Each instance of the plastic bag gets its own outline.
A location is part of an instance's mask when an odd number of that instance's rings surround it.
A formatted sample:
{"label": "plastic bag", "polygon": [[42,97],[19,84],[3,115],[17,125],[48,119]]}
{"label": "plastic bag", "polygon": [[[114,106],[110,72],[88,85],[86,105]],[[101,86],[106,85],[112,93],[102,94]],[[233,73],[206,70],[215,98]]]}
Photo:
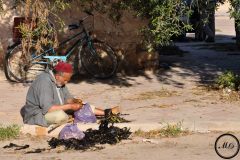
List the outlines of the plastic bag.
{"label": "plastic bag", "polygon": [[87,123],[95,123],[97,121],[96,117],[91,108],[89,104],[87,103],[85,104],[84,104],[82,108],[79,110],[74,112],[74,123],[84,122]]}
{"label": "plastic bag", "polygon": [[59,135],[59,139],[64,139],[64,140],[72,138],[78,139],[80,140],[84,138],[85,136],[85,135],[82,131],[81,132],[77,126],[77,124],[69,124],[65,125],[63,129],[60,131]]}

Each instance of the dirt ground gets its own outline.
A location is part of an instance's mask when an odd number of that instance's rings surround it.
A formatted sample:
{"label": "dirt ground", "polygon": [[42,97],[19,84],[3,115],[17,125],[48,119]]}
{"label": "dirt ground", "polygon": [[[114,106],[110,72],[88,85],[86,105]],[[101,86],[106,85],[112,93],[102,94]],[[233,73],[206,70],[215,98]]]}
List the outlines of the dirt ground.
{"label": "dirt ground", "polygon": [[[239,73],[240,69],[239,61],[240,57],[238,52],[231,48],[231,42],[234,43],[234,22],[227,17],[226,7],[220,9],[216,16],[216,27],[217,31],[216,42],[209,46],[204,42],[195,42],[193,41],[178,43],[177,44],[182,50],[187,51],[182,56],[176,55],[169,56],[165,55],[160,55],[160,65],[165,66],[169,66],[169,69],[162,69],[152,72],[153,71],[140,72],[136,75],[128,76],[119,75],[111,80],[99,80],[80,78],[72,82],[68,85],[69,89],[72,93],[93,104],[105,108],[115,105],[121,106],[124,113],[130,114],[124,118],[131,120],[136,124],[166,123],[171,122],[211,122],[214,126],[215,122],[221,122],[221,128],[228,127],[228,122],[238,123],[240,119],[239,97],[233,96],[225,96],[223,92],[212,90],[208,90],[208,85],[212,83],[216,76],[226,70],[232,70]],[[88,151],[84,152],[76,151],[63,151],[61,148],[44,152],[40,154],[33,154],[25,155],[23,151],[15,151],[12,149],[2,149],[3,146],[11,142],[19,144],[29,144],[31,149],[38,148],[47,147],[47,138],[23,136],[15,140],[1,142],[0,147],[0,155],[1,159],[95,159],[174,159],[195,160],[206,159],[220,159],[214,151],[214,144],[216,139],[221,133],[212,132],[203,134],[197,133],[176,138],[160,138],[151,140],[151,142],[145,142],[144,138],[134,137],[130,140],[124,141],[114,146],[104,145],[105,149],[94,151]],[[22,125],[22,120],[19,113],[20,108],[24,105],[26,94],[29,86],[26,84],[12,84],[7,82],[2,71],[0,73],[0,89],[1,87],[0,100],[1,105],[0,112],[0,123],[5,125],[12,124],[17,124]],[[225,46],[220,43],[230,43],[230,45]]]}
{"label": "dirt ground", "polygon": [[[139,137],[135,137],[131,140],[123,141],[116,145],[103,145],[105,148],[101,150],[91,151],[75,151],[71,150],[65,151],[61,147],[59,148],[44,152],[40,154],[39,153],[31,154],[23,154],[27,151],[32,150],[38,148],[42,148],[47,147],[46,143],[46,139],[36,138],[27,138],[28,142],[22,139],[11,141],[12,142],[20,145],[29,144],[30,148],[25,150],[15,151],[12,149],[0,149],[0,159],[31,159],[35,160],[40,159],[62,160],[70,158],[73,159],[82,159],[103,160],[107,159],[124,160],[140,159],[159,160],[164,160],[168,159],[175,160],[199,160],[206,159],[217,160],[221,158],[215,153],[214,146],[216,139],[222,133],[210,133],[206,134],[194,134],[186,136],[175,138],[166,138],[150,139],[151,142],[144,142],[147,140]],[[10,142],[8,141],[1,144],[1,146],[7,145]],[[234,158],[239,160],[239,155]],[[239,137],[240,133],[234,134]]]}

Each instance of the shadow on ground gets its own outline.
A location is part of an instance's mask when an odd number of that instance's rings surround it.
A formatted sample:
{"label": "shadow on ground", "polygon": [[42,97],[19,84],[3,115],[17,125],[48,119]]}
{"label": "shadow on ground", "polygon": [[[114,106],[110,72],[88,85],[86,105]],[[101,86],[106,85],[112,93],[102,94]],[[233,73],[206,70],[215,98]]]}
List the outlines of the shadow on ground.
{"label": "shadow on ground", "polygon": [[[155,71],[155,75],[158,76],[159,81],[164,82],[162,83],[173,85],[180,88],[184,87],[184,82],[187,78],[194,81],[196,77],[198,83],[205,85],[213,82],[219,74],[227,70],[230,70],[238,74],[240,73],[240,64],[239,66],[240,58],[240,49],[236,46],[233,36],[228,36],[220,35],[216,37],[216,42],[214,43],[199,42],[191,40],[185,42],[177,43],[180,49],[184,50],[185,52],[183,57],[177,56],[173,56],[170,54],[169,56],[165,55],[160,56],[160,64],[168,64],[172,68],[178,68],[174,69],[162,71]],[[179,77],[181,78],[174,79],[174,77]]]}
{"label": "shadow on ground", "polygon": [[240,50],[236,47],[235,42],[232,36],[218,35],[220,36],[216,36],[216,42],[214,43],[198,42],[190,38],[184,42],[177,42],[175,48],[167,48],[159,51],[160,56],[159,65],[153,72],[154,77],[150,75],[143,71],[137,71],[133,73],[129,74],[128,73],[122,74],[119,73],[115,76],[111,78],[107,79],[95,79],[85,74],[83,75],[74,75],[70,83],[74,83],[76,84],[84,81],[91,84],[100,83],[112,85],[122,87],[129,87],[136,84],[143,83],[145,82],[143,81],[140,82],[136,80],[139,77],[143,77],[144,80],[150,81],[155,77],[161,83],[174,86],[180,88],[184,88],[186,82],[192,81],[196,81],[203,85],[207,84],[212,83],[219,74],[224,71],[229,70],[239,74],[240,72]]}
{"label": "shadow on ground", "polygon": [[77,74],[73,76],[71,82],[69,83],[74,83],[76,84],[84,81],[91,84],[98,83],[100,83],[112,85],[122,87],[129,87],[135,84],[141,84],[134,79],[137,77],[143,77],[147,80],[151,81],[152,78],[143,71],[136,71],[136,73],[122,74],[118,73],[118,74],[110,78],[106,79],[99,79],[93,78],[90,76],[85,74],[83,75]]}
{"label": "shadow on ground", "polygon": [[[165,84],[172,85],[179,88],[184,88],[185,83],[190,80],[199,82],[200,84],[205,85],[213,82],[218,75],[224,71],[231,70],[236,73],[240,73],[240,51],[235,44],[234,37],[230,36],[222,35],[217,35],[215,43],[198,42],[191,38],[190,38],[184,42],[177,42],[176,45],[183,51],[176,51],[177,47],[172,48],[166,48],[160,52],[160,63],[159,67],[153,73],[161,83]],[[116,76],[109,79],[102,80],[96,79],[86,76],[77,75],[73,78],[72,83],[78,83],[83,81],[87,81],[89,83],[105,83],[105,84],[128,87],[132,86],[134,84],[139,83],[134,79],[137,77],[144,77],[146,80],[151,81],[151,77],[143,71],[138,71],[134,74],[124,74],[126,75],[119,74]]]}

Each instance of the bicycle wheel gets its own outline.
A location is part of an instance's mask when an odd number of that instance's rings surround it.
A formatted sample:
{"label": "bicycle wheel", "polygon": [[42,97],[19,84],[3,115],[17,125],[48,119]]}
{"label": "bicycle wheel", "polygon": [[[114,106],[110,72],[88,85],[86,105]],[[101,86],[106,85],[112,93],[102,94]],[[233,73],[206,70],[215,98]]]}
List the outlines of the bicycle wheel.
{"label": "bicycle wheel", "polygon": [[[15,82],[26,82],[24,83],[32,82],[36,77],[38,75],[43,71],[45,70],[45,66],[44,65],[36,64],[31,63],[31,58],[30,54],[24,54],[22,49],[22,45],[20,44],[16,45],[14,45],[14,47],[8,51],[5,57],[4,70],[6,78],[10,81]],[[30,53],[34,53],[33,52],[34,48],[30,49]]]}
{"label": "bicycle wheel", "polygon": [[116,71],[117,67],[117,57],[111,47],[104,43],[96,40],[94,40],[91,44],[89,43],[84,44],[80,54],[80,57],[81,63],[85,70],[90,74],[96,78],[108,78],[114,75]]}

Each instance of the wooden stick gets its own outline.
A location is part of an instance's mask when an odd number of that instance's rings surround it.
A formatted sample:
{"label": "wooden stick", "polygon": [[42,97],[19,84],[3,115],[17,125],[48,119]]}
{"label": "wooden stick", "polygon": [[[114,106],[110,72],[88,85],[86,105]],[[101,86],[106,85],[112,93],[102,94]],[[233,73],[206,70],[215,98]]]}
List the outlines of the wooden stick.
{"label": "wooden stick", "polygon": [[53,125],[48,131],[49,134],[51,132],[60,126],[66,123],[73,122],[74,120],[74,118],[71,118],[69,119],[65,122],[64,122],[57,124]]}

